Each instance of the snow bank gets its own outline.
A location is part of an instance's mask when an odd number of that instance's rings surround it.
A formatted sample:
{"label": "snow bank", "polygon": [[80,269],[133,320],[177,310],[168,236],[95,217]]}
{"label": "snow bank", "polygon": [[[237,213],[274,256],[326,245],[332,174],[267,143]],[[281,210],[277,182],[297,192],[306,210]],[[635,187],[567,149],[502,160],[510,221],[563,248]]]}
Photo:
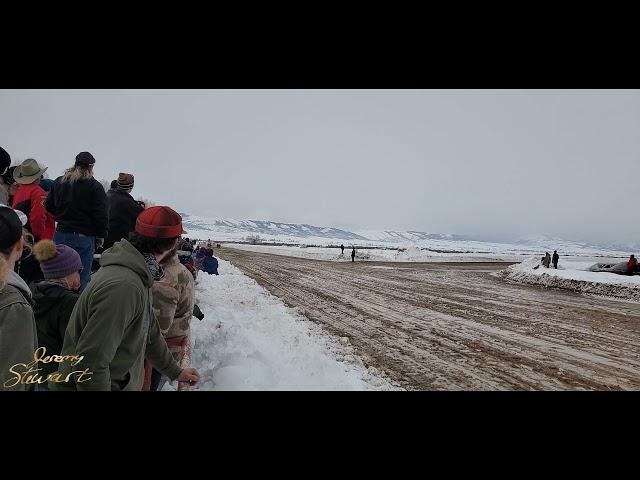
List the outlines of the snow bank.
{"label": "snow bank", "polygon": [[[192,332],[193,342],[192,365],[198,369],[202,378],[196,389],[203,390],[389,390],[398,388],[380,375],[374,367],[368,367],[356,356],[346,337],[339,339],[327,333],[320,327],[295,312],[227,261],[219,260],[219,276],[199,273],[195,299],[206,316],[203,321],[192,318]],[[165,385],[166,390],[175,389],[175,385]]]}
{"label": "snow bank", "polygon": [[[519,264],[510,266],[498,274],[505,279],[527,284],[567,289],[582,293],[601,295],[635,301],[640,301],[640,276],[627,276],[604,272],[591,272],[585,270],[593,264],[582,260],[565,259],[560,261],[557,269],[543,267],[540,263],[540,258],[536,257],[527,259]],[[618,262],[624,260],[616,259]],[[533,268],[540,265],[537,269]]]}

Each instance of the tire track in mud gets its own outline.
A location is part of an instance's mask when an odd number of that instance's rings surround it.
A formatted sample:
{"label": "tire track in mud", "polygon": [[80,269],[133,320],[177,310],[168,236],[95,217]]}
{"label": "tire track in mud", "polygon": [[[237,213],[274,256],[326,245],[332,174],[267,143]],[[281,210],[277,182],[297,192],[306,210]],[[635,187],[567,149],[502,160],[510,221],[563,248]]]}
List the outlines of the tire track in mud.
{"label": "tire track in mud", "polygon": [[220,257],[231,262],[291,306],[303,308],[307,316],[338,336],[348,336],[357,353],[368,363],[385,372],[408,389],[640,389],[640,305],[589,298],[574,294],[507,284],[490,275],[505,265],[487,264],[411,264],[326,262],[223,248],[219,253]]}

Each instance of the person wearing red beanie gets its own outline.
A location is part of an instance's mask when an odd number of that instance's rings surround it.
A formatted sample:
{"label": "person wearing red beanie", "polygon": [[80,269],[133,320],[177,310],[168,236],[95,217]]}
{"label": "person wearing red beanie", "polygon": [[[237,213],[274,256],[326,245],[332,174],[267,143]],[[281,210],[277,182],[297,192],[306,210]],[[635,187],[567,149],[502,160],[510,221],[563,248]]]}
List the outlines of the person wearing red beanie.
{"label": "person wearing red beanie", "polygon": [[81,365],[61,364],[58,371],[62,377],[78,370],[86,371],[89,377],[73,373],[71,382],[50,384],[50,388],[60,390],[142,390],[145,380],[144,359],[148,358],[159,371],[170,379],[195,384],[200,378],[195,368],[182,368],[173,358],[162,335],[157,319],[153,313],[152,285],[164,277],[164,272],[160,262],[173,251],[183,231],[181,216],[170,207],[158,206],[144,210],[138,217],[135,231],[128,240],[122,239],[101,255],[101,266],[79,298],[68,325],[61,354],[83,356]]}

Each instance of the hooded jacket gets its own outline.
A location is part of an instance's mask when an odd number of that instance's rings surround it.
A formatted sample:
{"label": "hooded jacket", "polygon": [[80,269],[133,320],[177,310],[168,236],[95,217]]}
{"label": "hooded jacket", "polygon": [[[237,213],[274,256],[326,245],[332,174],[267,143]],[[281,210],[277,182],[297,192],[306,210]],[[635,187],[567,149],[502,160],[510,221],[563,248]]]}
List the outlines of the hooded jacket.
{"label": "hooded jacket", "polygon": [[5,387],[5,382],[9,382],[9,386],[14,384],[15,374],[10,373],[10,368],[19,363],[29,364],[33,360],[35,351],[37,347],[37,339],[36,328],[31,299],[31,293],[25,282],[13,271],[9,271],[7,277],[7,283],[0,293],[0,390],[34,390],[34,385],[18,384],[14,386]]}
{"label": "hooded jacket", "polygon": [[100,270],[92,276],[92,280],[79,298],[68,325],[61,354],[84,356],[81,362],[74,365],[69,362],[61,363],[58,372],[65,376],[73,372],[88,370],[91,376],[82,380],[82,375],[73,374],[69,382],[50,384],[52,389],[65,390],[141,390],[143,385],[145,353],[157,369],[173,380],[179,376],[181,368],[173,359],[162,336],[158,322],[152,311],[152,286],[154,281],[142,254],[126,240],[122,240],[102,254]]}
{"label": "hooded jacket", "polygon": [[[30,285],[33,302],[33,308],[37,330],[38,346],[46,348],[46,355],[59,355],[62,349],[66,329],[74,307],[80,295],[60,285],[44,280]],[[42,376],[57,371],[58,365],[54,363],[45,363],[40,366]]]}

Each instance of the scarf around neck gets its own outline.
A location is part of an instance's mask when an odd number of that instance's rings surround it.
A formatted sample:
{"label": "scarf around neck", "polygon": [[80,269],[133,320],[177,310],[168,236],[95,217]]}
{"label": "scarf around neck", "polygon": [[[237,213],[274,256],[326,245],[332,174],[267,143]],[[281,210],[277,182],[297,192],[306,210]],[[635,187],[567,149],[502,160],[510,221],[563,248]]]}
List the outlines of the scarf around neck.
{"label": "scarf around neck", "polygon": [[147,267],[154,279],[154,281],[158,281],[164,279],[164,270],[162,266],[158,262],[155,256],[151,253],[144,253],[143,255]]}

